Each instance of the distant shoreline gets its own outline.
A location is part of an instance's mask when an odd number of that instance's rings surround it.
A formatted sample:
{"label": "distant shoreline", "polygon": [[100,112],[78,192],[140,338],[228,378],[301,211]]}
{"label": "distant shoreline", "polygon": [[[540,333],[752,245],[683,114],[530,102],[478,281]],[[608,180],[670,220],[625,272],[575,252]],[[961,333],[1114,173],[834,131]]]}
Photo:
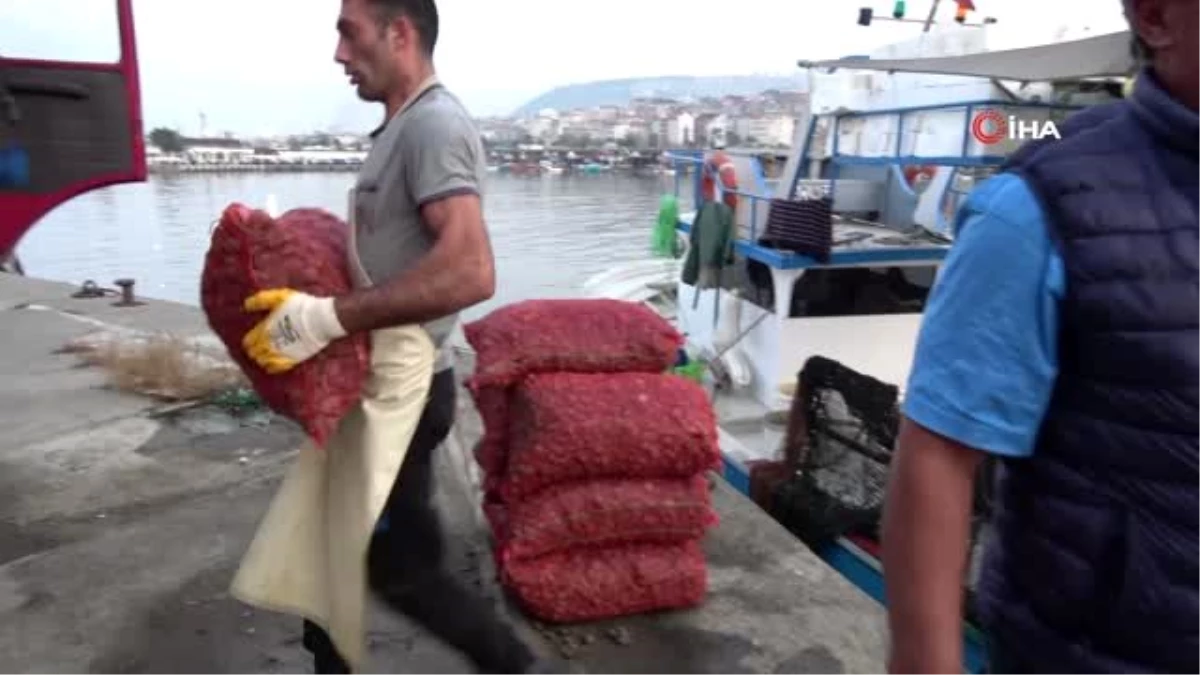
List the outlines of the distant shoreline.
{"label": "distant shoreline", "polygon": [[[297,163],[275,164],[208,163],[186,164],[158,164],[152,163],[148,165],[148,174],[162,176],[186,174],[269,173],[351,173],[359,171],[362,167],[361,163],[332,164],[309,164]],[[502,173],[508,175],[534,175],[589,174],[594,172],[565,167],[548,172],[531,163],[531,170],[522,171],[518,170],[510,171],[508,166],[489,166],[489,173]],[[667,172],[659,168],[645,167],[641,168],[625,165],[620,165],[598,173],[632,173],[636,175],[651,175]]]}
{"label": "distant shoreline", "polygon": [[156,164],[152,163],[147,166],[149,174],[168,175],[184,173],[335,173],[355,172],[361,169],[361,163],[345,164],[249,164],[227,163],[179,164]]}

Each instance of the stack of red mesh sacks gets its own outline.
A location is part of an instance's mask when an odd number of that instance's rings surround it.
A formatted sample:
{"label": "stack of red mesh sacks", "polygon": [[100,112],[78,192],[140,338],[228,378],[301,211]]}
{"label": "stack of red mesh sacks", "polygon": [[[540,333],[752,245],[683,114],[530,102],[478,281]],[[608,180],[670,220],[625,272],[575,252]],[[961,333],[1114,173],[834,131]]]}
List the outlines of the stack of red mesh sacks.
{"label": "stack of red mesh sacks", "polygon": [[635,303],[598,299],[594,300],[535,300],[509,305],[464,328],[468,340],[477,353],[477,367],[469,385],[485,425],[485,436],[474,452],[485,476],[485,512],[492,529],[501,581],[533,617],[552,622],[584,621],[697,605],[707,593],[707,572],[700,539],[716,523],[705,472],[720,465],[715,418],[705,391],[693,381],[665,372],[674,362],[683,338],[652,310]]}

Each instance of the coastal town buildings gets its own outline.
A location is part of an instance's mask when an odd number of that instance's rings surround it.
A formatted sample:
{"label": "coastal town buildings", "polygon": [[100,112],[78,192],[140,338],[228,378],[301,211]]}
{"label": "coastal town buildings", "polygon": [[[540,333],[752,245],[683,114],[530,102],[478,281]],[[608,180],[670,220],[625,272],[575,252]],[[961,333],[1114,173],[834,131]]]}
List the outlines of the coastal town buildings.
{"label": "coastal town buildings", "polygon": [[807,96],[804,92],[771,90],[752,96],[730,96],[683,101],[658,97],[635,99],[624,107],[608,105],[586,109],[564,110],[543,109],[535,115],[523,119],[489,118],[479,120],[484,138],[501,145],[521,140],[546,144],[579,145],[614,143],[637,148],[683,148],[706,147],[717,144],[770,148],[783,148],[790,145],[794,136],[796,116],[807,106]]}
{"label": "coastal town buildings", "polygon": [[[808,105],[805,92],[770,90],[751,96],[728,96],[681,100],[659,97],[634,98],[626,105],[606,105],[570,110],[543,109],[526,117],[492,117],[477,120],[484,143],[491,148],[559,148],[637,152],[685,148],[738,147],[768,150],[784,150],[792,144],[797,118]],[[258,138],[236,138],[231,135],[186,137],[170,130],[159,129],[151,132],[148,142],[150,163],[157,166],[189,165],[252,166],[355,166],[361,163],[371,142],[365,134],[314,133],[297,136]]]}

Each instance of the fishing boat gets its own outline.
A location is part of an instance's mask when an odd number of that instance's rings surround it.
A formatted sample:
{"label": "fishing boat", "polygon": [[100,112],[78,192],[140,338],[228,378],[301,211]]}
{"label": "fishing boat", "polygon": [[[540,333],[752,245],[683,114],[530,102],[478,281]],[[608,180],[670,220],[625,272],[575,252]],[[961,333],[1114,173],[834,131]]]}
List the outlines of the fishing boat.
{"label": "fishing boat", "polygon": [[[719,420],[724,477],[797,535],[839,572],[881,603],[885,602],[877,531],[890,454],[923,309],[942,262],[952,245],[954,212],[970,188],[993,173],[1024,140],[1014,133],[995,134],[978,120],[999,120],[1034,134],[1056,133],[1056,123],[1076,110],[1121,96],[1121,82],[1134,71],[1127,32],[1008,51],[980,50],[982,36],[954,29],[923,34],[920,40],[888,47],[876,56],[801,63],[813,76],[809,111],[798,120],[795,147],[779,180],[768,181],[755,157],[733,156],[739,187],[723,190],[716,179],[716,201],[735,194],[734,262],[709,289],[682,281],[678,261],[638,262],[609,271],[584,285],[590,297],[614,297],[674,308],[664,313],[687,337],[687,358],[702,365]],[[702,179],[710,169],[710,152],[675,153],[675,194],[680,204],[703,204]],[[969,603],[965,611],[965,668],[976,673],[986,669],[985,641]],[[980,511],[974,538],[972,570],[987,540],[986,512]],[[696,211],[680,214],[677,232],[690,237]]]}
{"label": "fishing boat", "polygon": [[25,233],[54,208],[78,196],[108,186],[146,181],[148,172],[146,144],[143,131],[138,58],[131,0],[115,0],[120,59],[108,63],[24,58],[0,55],[0,162],[0,271],[22,272],[15,249]]}

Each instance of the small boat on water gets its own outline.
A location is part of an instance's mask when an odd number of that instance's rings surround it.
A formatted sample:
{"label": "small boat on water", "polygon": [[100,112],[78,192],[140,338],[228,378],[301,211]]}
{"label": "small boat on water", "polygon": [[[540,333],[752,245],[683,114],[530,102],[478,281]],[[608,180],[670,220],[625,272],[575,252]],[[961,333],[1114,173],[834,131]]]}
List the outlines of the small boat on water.
{"label": "small boat on water", "polygon": [[[991,174],[1024,139],[971,133],[981,115],[1019,121],[1020,127],[1050,130],[1070,112],[1120,96],[1120,82],[1134,71],[1127,32],[1017,50],[984,52],[980,36],[973,52],[953,54],[949,41],[972,39],[961,30],[931,32],[907,48],[888,47],[885,58],[857,58],[813,63],[811,109],[799,120],[794,152],[778,180],[767,180],[756,158],[730,154],[738,185],[724,190],[714,175],[715,199],[730,191],[736,198],[733,264],[711,288],[682,281],[680,260],[662,259],[622,265],[586,282],[584,294],[646,303],[658,310],[686,335],[688,358],[702,365],[719,421],[724,477],[797,535],[832,566],[882,604],[884,600],[878,533],[888,462],[924,305],[953,239],[950,223],[963,196]],[[680,204],[702,205],[712,153],[696,152],[671,156],[678,168],[674,192]],[[971,673],[986,670],[985,640],[968,601],[964,622],[965,666]],[[980,511],[972,551],[972,571],[987,540],[986,512]],[[689,237],[697,215],[695,211],[680,214],[677,232]],[[690,184],[681,177],[692,168]]]}
{"label": "small boat on water", "polygon": [[512,162],[507,165],[509,174],[520,176],[527,176],[540,175],[542,170],[539,164],[531,162],[519,162]]}

